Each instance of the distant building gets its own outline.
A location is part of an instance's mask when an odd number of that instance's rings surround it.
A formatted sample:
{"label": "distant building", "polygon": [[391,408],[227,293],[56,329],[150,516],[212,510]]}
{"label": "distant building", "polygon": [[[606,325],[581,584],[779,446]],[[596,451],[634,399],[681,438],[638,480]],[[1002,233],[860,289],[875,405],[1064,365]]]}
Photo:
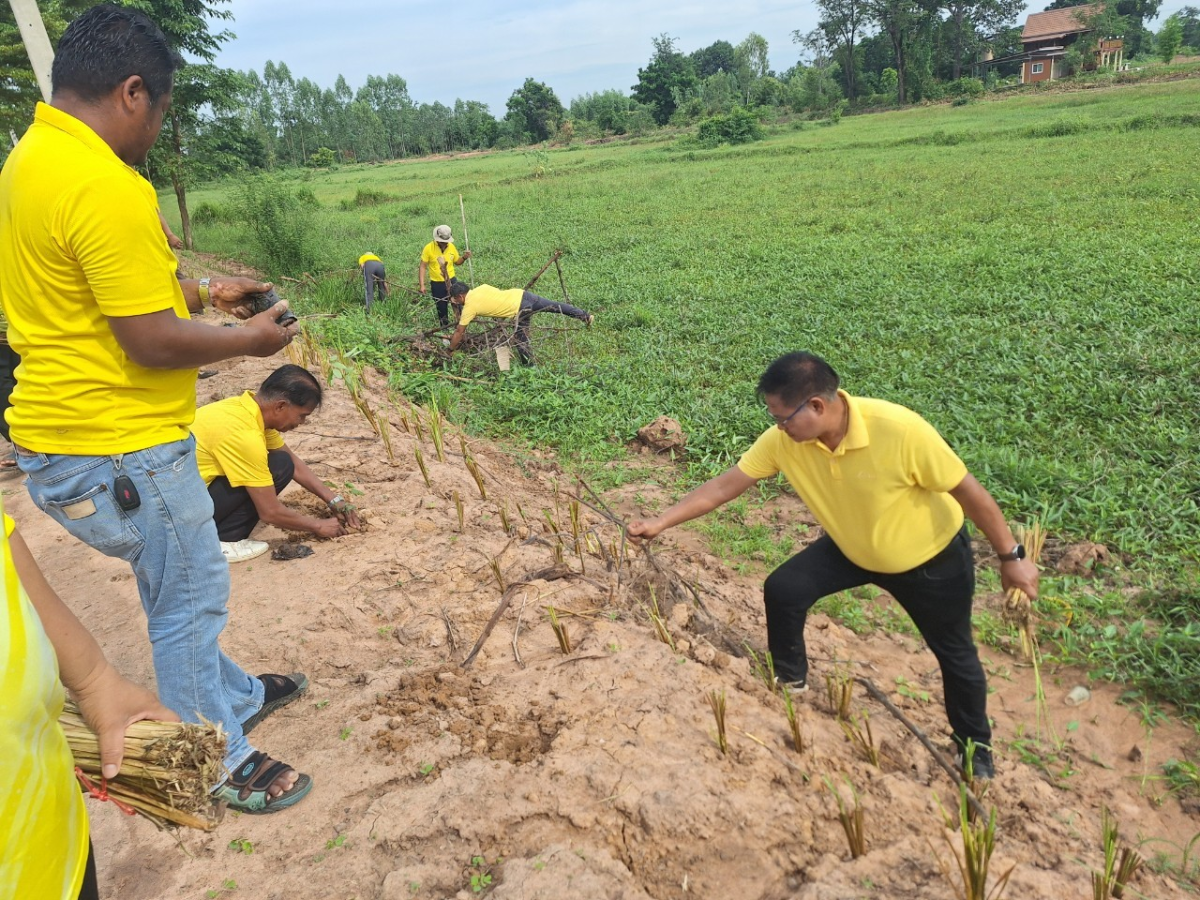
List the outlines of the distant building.
{"label": "distant building", "polygon": [[[1099,3],[1030,14],[1022,32],[1023,60],[1020,82],[1027,83],[1058,79],[1064,76],[1063,61],[1069,47],[1091,30],[1085,23],[1086,19],[1103,10]],[[1102,38],[1097,47],[1097,65],[1120,68],[1123,62],[1123,41],[1119,38]]]}
{"label": "distant building", "polygon": [[[1059,79],[1064,76],[1064,59],[1070,46],[1092,30],[1085,21],[1103,10],[1103,4],[1096,3],[1030,14],[1022,32],[1022,53],[993,59],[988,51],[978,64],[981,70],[1004,64],[1021,63],[1020,79],[1023,84]],[[1123,40],[1119,37],[1107,37],[1098,41],[1095,65],[1121,68],[1123,64]]]}

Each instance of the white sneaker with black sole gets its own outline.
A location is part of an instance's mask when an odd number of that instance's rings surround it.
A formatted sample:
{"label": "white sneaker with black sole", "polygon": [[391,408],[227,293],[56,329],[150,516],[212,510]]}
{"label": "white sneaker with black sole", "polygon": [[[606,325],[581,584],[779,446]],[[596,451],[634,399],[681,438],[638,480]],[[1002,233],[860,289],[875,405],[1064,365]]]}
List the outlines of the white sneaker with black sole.
{"label": "white sneaker with black sole", "polygon": [[266,553],[269,549],[269,543],[247,539],[234,542],[220,542],[222,552],[229,564],[250,561]]}

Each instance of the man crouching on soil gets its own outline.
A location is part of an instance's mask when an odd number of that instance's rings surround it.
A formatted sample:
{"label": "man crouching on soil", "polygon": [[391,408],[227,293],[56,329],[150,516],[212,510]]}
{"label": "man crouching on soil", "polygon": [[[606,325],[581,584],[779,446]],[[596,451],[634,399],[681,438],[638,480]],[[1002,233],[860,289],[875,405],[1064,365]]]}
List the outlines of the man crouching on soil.
{"label": "man crouching on soil", "polygon": [[1039,573],[1007,525],[999,507],[933,427],[914,411],[882,400],[854,397],[839,389],[838,374],[820,357],[802,351],[777,358],[759,379],[758,393],[775,425],[764,432],[734,467],[698,488],[654,519],[633,521],[627,529],[631,537],[653,538],[668,528],[703,515],[738,497],[759,480],[782,472],[824,529],[824,535],[771,573],[764,584],[768,642],[778,680],[796,691],[806,690],[808,674],[804,629],[808,610],[823,596],[870,583],[890,593],[911,617],[940,664],[948,718],[960,753],[974,741],[973,777],[994,777],[985,675],[970,631],[975,568],[963,514],[985,535],[998,555],[1003,589],[1017,587],[1036,600]]}
{"label": "man crouching on soil", "polygon": [[[357,528],[361,525],[353,507],[340,495],[335,495],[285,443],[281,435],[303,424],[322,402],[322,389],[319,380],[304,368],[288,364],[274,371],[257,390],[198,408],[193,430],[197,445],[197,464],[213,501],[215,521],[222,551],[231,564],[259,557],[269,549],[266,542],[249,540],[250,534],[259,521],[328,538],[346,534],[345,527]],[[282,504],[277,496],[294,480],[325,503],[333,515],[321,518],[301,514]]]}

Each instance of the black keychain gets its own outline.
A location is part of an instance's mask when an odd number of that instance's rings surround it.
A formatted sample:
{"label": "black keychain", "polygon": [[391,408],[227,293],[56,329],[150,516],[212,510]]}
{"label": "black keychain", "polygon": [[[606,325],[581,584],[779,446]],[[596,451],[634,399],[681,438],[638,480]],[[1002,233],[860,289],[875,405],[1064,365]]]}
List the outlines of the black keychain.
{"label": "black keychain", "polygon": [[114,481],[113,492],[119,506],[126,511],[134,510],[140,506],[140,496],[131,478],[120,471],[120,459],[116,464],[117,475]]}

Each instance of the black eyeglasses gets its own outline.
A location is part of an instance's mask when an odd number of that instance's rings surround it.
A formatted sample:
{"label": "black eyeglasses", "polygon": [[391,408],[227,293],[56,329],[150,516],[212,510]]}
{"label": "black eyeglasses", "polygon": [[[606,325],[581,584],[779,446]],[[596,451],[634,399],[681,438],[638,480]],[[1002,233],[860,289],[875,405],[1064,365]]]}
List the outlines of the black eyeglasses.
{"label": "black eyeglasses", "polygon": [[782,427],[786,425],[790,420],[807,406],[816,395],[812,395],[806,399],[793,410],[790,414],[785,417],[781,417],[769,414],[777,426]]}

